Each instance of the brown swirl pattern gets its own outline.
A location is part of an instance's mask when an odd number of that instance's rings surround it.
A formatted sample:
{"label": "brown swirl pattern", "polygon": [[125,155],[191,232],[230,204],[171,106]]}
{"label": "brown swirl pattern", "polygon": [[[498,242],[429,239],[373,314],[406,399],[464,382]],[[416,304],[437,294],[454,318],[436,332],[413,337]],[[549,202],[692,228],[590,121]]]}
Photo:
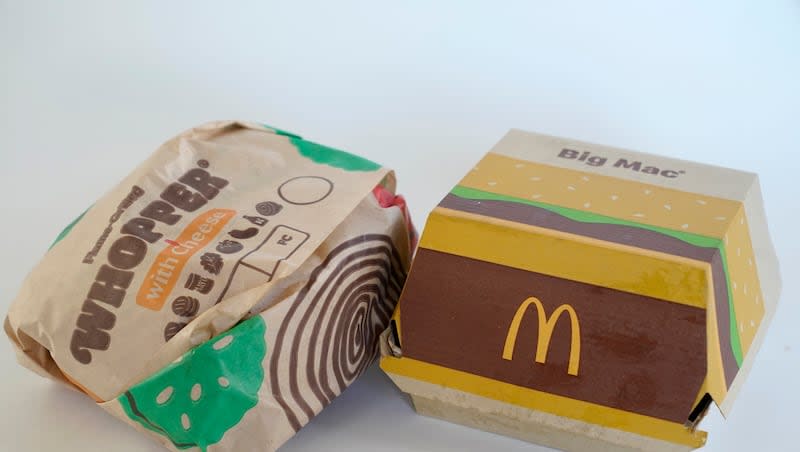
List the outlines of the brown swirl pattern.
{"label": "brown swirl pattern", "polygon": [[311,274],[308,282],[295,298],[279,328],[270,359],[269,376],[273,395],[284,411],[292,428],[297,431],[362,373],[377,356],[377,337],[387,326],[406,276],[403,262],[390,237],[379,234],[368,234],[351,239],[338,245]]}

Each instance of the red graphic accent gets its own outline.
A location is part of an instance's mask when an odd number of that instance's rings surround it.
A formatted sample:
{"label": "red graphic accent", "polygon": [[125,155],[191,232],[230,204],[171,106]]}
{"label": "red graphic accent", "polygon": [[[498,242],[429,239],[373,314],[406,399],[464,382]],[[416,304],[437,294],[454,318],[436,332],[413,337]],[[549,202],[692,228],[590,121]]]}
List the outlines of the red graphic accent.
{"label": "red graphic accent", "polygon": [[393,207],[395,206],[400,208],[403,215],[409,236],[410,250],[412,254],[416,248],[419,236],[417,231],[412,222],[406,201],[402,195],[396,195],[381,185],[377,185],[373,190],[373,194],[381,207],[386,208]]}
{"label": "red graphic accent", "polygon": [[165,239],[165,242],[171,246],[179,246],[179,243],[178,243],[174,241],[169,239]]}

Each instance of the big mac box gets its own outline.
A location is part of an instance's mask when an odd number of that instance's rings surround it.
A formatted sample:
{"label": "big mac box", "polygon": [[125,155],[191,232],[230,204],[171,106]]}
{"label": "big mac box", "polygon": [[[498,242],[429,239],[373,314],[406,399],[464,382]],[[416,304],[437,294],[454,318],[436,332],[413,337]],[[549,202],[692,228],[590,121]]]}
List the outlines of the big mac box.
{"label": "big mac box", "polygon": [[696,427],[713,402],[727,416],[749,372],[778,302],[780,287],[778,264],[768,233],[759,185],[755,174],[527,132],[512,130],[448,193],[430,215],[390,328],[382,335],[382,367],[402,390],[410,395],[417,412],[568,451],[682,451],[703,447],[707,434]]}

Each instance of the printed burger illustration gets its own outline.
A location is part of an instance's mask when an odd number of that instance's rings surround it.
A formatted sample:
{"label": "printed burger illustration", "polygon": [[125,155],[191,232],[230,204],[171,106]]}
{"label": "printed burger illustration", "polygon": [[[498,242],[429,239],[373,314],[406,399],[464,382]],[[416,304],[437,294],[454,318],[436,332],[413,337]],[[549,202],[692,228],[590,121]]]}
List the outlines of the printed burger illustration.
{"label": "printed burger illustration", "polygon": [[513,130],[494,147],[431,212],[390,329],[382,337],[382,368],[411,399],[418,412],[570,451],[613,450],[679,451],[702,447],[707,436],[696,427],[713,402],[726,416],[753,363],[778,301],[780,286],[777,261],[769,238],[757,179],[754,174]]}
{"label": "printed burger illustration", "polygon": [[396,195],[394,173],[370,161],[261,124],[237,122],[215,122],[192,129],[168,141],[128,177],[67,227],[26,279],[6,318],[5,329],[23,366],[90,395],[104,409],[173,450],[230,451],[277,449],[355,380],[378,355],[378,335],[386,329],[405,278],[416,237],[403,198]]}

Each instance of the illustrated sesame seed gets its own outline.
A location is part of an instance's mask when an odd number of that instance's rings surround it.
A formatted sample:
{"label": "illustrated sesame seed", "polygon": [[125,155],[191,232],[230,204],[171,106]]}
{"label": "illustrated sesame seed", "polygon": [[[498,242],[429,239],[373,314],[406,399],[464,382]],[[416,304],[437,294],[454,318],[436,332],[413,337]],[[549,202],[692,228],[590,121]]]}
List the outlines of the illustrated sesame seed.
{"label": "illustrated sesame seed", "polygon": [[744,223],[744,218],[743,216],[740,220],[740,224],[743,225]]}
{"label": "illustrated sesame seed", "polygon": [[682,225],[681,226],[682,229],[687,229],[689,228],[689,224],[684,224]]}
{"label": "illustrated sesame seed", "polygon": [[633,216],[636,217],[642,218],[645,217],[645,214],[641,213],[634,213]]}
{"label": "illustrated sesame seed", "polygon": [[198,383],[197,383],[192,386],[190,394],[191,401],[195,401],[199,400],[202,394],[202,386]]}
{"label": "illustrated sesame seed", "polygon": [[582,180],[587,181],[589,181],[589,178],[586,176],[582,176]]}
{"label": "illustrated sesame seed", "polygon": [[529,179],[532,181],[540,181],[542,177],[534,176]]}
{"label": "illustrated sesame seed", "polygon": [[516,163],[515,168],[522,168],[526,165],[519,163],[521,164],[517,164]]}
{"label": "illustrated sesame seed", "polygon": [[230,384],[229,380],[225,377],[219,377],[217,380],[218,383],[221,387],[226,388],[230,385]]}
{"label": "illustrated sesame seed", "polygon": [[705,200],[699,199],[695,201],[700,205],[705,205],[708,203]]}
{"label": "illustrated sesame seed", "polygon": [[491,181],[487,183],[489,184],[487,185],[492,186],[494,186],[498,183],[494,181]]}
{"label": "illustrated sesame seed", "polygon": [[751,327],[754,327],[755,326],[755,322],[756,321],[752,320],[750,322]]}
{"label": "illustrated sesame seed", "polygon": [[539,194],[535,194],[531,196],[533,199],[537,199],[541,197],[543,195]]}
{"label": "illustrated sesame seed", "polygon": [[573,191],[577,189],[575,187],[570,185],[571,186],[566,187],[569,189],[567,190]]}
{"label": "illustrated sesame seed", "polygon": [[181,416],[181,424],[184,429],[184,430],[188,430],[191,428],[191,424],[189,416],[185,413],[184,412]]}
{"label": "illustrated sesame seed", "polygon": [[741,256],[741,248],[737,248],[737,256]]}
{"label": "illustrated sesame seed", "polygon": [[157,395],[156,399],[156,403],[160,405],[162,405],[166,403],[171,397],[174,391],[174,387],[168,386]]}
{"label": "illustrated sesame seed", "polygon": [[737,290],[737,286],[738,287],[736,282],[732,282],[732,283],[734,290]]}
{"label": "illustrated sesame seed", "polygon": [[645,195],[649,195],[653,192],[651,190],[647,189],[645,189],[644,192]]}
{"label": "illustrated sesame seed", "polygon": [[726,219],[726,217],[722,216],[719,216],[715,217],[715,220],[720,221],[725,221]]}
{"label": "illustrated sesame seed", "polygon": [[664,208],[667,210],[671,211],[671,206],[670,204],[666,204],[665,203]]}
{"label": "illustrated sesame seed", "polygon": [[215,350],[220,350],[224,348],[230,344],[233,340],[234,339],[232,335],[228,335],[217,341],[211,346]]}
{"label": "illustrated sesame seed", "polygon": [[618,196],[616,195],[611,195],[611,197],[610,197],[612,201],[616,201],[618,198]]}
{"label": "illustrated sesame seed", "polygon": [[592,205],[588,202],[587,201],[584,205],[584,208],[588,208]]}
{"label": "illustrated sesame seed", "polygon": [[752,258],[749,258],[748,261],[749,266],[752,267],[753,265],[753,263]]}

